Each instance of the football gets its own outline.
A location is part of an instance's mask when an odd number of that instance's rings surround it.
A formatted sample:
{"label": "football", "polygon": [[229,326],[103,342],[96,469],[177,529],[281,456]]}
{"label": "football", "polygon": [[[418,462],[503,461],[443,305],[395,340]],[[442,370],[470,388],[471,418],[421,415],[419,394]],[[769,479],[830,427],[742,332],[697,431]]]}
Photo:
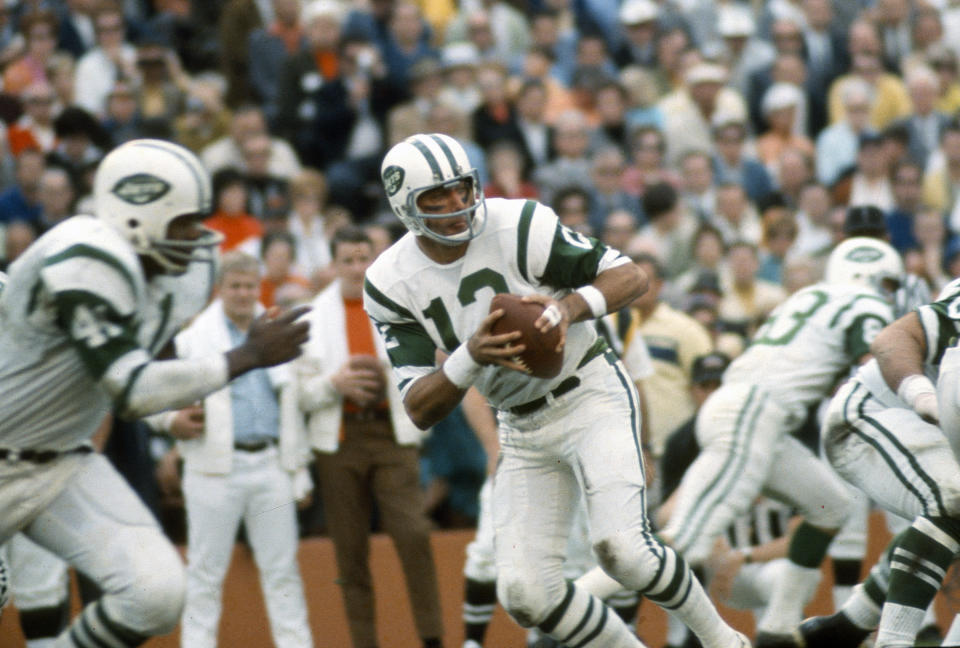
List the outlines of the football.
{"label": "football", "polygon": [[526,348],[519,356],[518,361],[529,369],[530,375],[539,378],[554,378],[559,374],[563,363],[563,351],[555,351],[560,339],[560,330],[556,327],[546,333],[542,333],[534,327],[534,323],[540,316],[544,310],[542,305],[534,302],[523,302],[521,296],[501,293],[494,296],[490,305],[490,312],[500,309],[504,311],[504,315],[494,322],[491,333],[497,335],[519,330],[522,334],[518,342],[524,344]]}

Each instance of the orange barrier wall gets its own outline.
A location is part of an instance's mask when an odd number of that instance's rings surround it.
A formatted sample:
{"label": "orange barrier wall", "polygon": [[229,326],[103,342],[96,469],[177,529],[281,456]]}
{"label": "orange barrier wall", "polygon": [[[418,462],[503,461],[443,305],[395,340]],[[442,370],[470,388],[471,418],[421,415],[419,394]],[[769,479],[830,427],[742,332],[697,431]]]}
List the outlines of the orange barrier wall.
{"label": "orange barrier wall", "polygon": [[[346,648],[350,646],[344,611],[335,579],[336,575],[332,544],[326,539],[312,539],[301,542],[300,558],[316,648]],[[226,648],[270,648],[271,643],[256,571],[249,550],[238,545],[224,591],[224,617],[221,624],[220,645]],[[420,648],[405,594],[405,585],[396,555],[388,538],[377,534],[373,539],[371,551],[377,603],[377,615],[382,648]],[[465,545],[472,539],[472,531],[434,532],[432,539],[438,568],[446,633],[444,644],[447,648],[459,648],[463,640],[460,616],[463,586],[462,569]],[[499,607],[488,633],[486,646],[498,648],[523,648],[525,635]],[[666,615],[654,605],[645,601],[640,612],[640,635],[650,648],[659,648],[664,642]],[[7,609],[0,620],[0,648],[22,648],[24,643],[17,621],[16,610],[12,607]],[[882,516],[874,513],[870,522],[868,555],[872,562],[889,538]],[[807,609],[808,614],[823,614],[832,611],[830,570],[825,568],[826,575],[814,600]],[[721,607],[722,615],[739,629],[752,633],[753,623],[750,614]],[[178,632],[156,639],[145,644],[149,648],[175,648],[179,647]],[[954,611],[941,596],[936,608],[943,625],[948,625]]]}

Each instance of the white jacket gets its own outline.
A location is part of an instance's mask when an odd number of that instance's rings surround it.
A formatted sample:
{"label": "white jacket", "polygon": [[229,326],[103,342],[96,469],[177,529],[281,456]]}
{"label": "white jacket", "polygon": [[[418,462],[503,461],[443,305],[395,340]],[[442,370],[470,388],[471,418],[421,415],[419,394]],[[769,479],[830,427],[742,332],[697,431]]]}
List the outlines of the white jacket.
{"label": "white jacket", "polygon": [[[349,358],[345,322],[345,312],[339,281],[335,281],[312,301],[312,310],[307,316],[310,322],[310,339],[304,347],[304,354],[292,363],[293,375],[299,407],[305,413],[308,439],[312,447],[321,452],[332,453],[337,451],[342,420],[343,399],[333,386],[331,378]],[[425,436],[407,416],[381,336],[374,330],[373,335],[377,353],[387,377],[387,395],[395,437],[399,445],[418,445]]]}
{"label": "white jacket", "polygon": [[[230,389],[229,385],[205,397],[204,401],[205,433],[196,439],[178,441],[177,445],[186,465],[184,469],[211,474],[227,474],[232,470],[233,442],[233,425]],[[271,385],[280,392],[279,402],[280,414],[279,447],[281,465],[295,480],[295,492],[300,496],[311,488],[305,468],[310,458],[295,398],[291,388],[289,363],[267,369]],[[219,298],[206,307],[188,327],[175,337],[177,356],[183,358],[208,355],[212,352],[227,352],[232,346],[222,302]],[[148,422],[157,429],[168,432],[176,412],[166,412],[150,418]],[[264,310],[258,305],[258,314]]]}

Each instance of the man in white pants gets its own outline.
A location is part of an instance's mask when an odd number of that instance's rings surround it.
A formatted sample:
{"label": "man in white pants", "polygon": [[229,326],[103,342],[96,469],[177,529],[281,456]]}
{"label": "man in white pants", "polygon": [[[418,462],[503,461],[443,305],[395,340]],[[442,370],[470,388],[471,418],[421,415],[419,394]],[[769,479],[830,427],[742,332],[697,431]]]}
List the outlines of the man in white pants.
{"label": "man in white pants", "polygon": [[55,647],[138,646],[151,636],[169,633],[179,620],[185,592],[182,560],[146,507],[105,457],[92,451],[90,439],[110,408],[123,417],[135,418],[190,404],[252,369],[283,363],[298,355],[308,333],[306,324],[294,321],[308,309],[295,309],[274,319],[257,318],[246,341],[233,349],[186,360],[154,360],[177,330],[204,305],[209,295],[218,236],[201,225],[211,206],[210,179],[197,158],[185,148],[158,140],[133,140],[112,151],[101,162],[94,179],[94,216],[74,216],[47,232],[10,266],[9,281],[0,298],[0,473],[0,544],[19,531],[90,577],[104,591],[57,640]]}
{"label": "man in white pants", "polygon": [[[232,558],[238,528],[242,520],[259,573],[274,643],[277,648],[308,648],[312,642],[297,556],[298,536],[295,501],[307,495],[311,486],[306,467],[310,456],[300,426],[295,424],[289,406],[292,396],[280,396],[289,382],[289,364],[265,370],[255,370],[210,395],[199,404],[151,417],[151,425],[182,440],[177,445],[184,462],[183,491],[187,516],[187,575],[186,600],[181,628],[182,648],[215,648],[221,613],[222,584]],[[240,251],[228,252],[221,261],[217,299],[174,339],[178,358],[193,358],[242,343],[256,314],[264,309],[258,303],[260,280],[259,260]]]}

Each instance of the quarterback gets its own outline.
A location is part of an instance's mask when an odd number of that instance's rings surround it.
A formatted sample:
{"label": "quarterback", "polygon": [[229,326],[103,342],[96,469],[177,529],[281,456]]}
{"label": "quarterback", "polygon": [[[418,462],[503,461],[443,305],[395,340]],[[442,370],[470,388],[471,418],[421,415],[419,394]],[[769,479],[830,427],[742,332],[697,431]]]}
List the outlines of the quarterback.
{"label": "quarterback", "polygon": [[716,539],[739,515],[747,510],[760,492],[796,507],[805,518],[791,539],[787,566],[772,591],[770,602],[758,623],[757,646],[793,645],[790,637],[819,581],[819,567],[833,536],[848,517],[853,502],[841,478],[790,433],[801,426],[809,409],[830,393],[839,378],[868,357],[870,342],[893,317],[892,305],[894,292],[902,281],[903,265],[895,250],[880,240],[861,237],[849,239],[836,247],[829,258],[824,282],[799,290],[777,308],[755,334],[748,349],[732,362],[724,374],[721,387],[708,398],[697,415],[696,435],[702,451],[686,473],[678,489],[675,507],[662,537],[693,563],[702,563]]}
{"label": "quarterback", "polygon": [[[591,320],[626,305],[644,290],[645,278],[636,266],[617,252],[562,226],[551,209],[534,201],[483,198],[476,169],[471,167],[461,144],[448,136],[419,134],[393,146],[382,161],[381,176],[391,207],[409,232],[376,260],[367,273],[364,304],[386,344],[407,411],[414,423],[425,429],[449,414],[472,384],[497,409],[501,450],[493,490],[497,591],[501,604],[522,627],[534,627],[564,644],[616,648],[642,645],[621,620],[596,597],[564,580],[562,568],[572,516],[581,496],[586,498],[593,547],[603,568],[627,588],[635,590],[673,612],[695,632],[706,648],[734,648],[750,644],[723,621],[684,561],[653,537],[646,516],[637,393],[623,366],[598,338]],[[490,328],[503,311],[488,312],[491,299],[497,293],[519,294],[546,307],[536,324],[541,331],[560,326],[564,356],[562,372],[554,379],[532,378],[511,358],[521,351],[517,331],[493,336]],[[450,355],[438,369],[434,363],[437,348]]]}
{"label": "quarterback", "polygon": [[0,544],[19,531],[93,579],[105,594],[85,609],[55,643],[56,647],[138,646],[151,636],[169,632],[178,621],[183,604],[184,576],[181,559],[137,496],[103,456],[93,452],[89,439],[107,412],[132,418],[189,405],[250,369],[282,363],[296,356],[307,335],[307,324],[293,322],[305,309],[255,321],[246,343],[225,353],[191,360],[154,360],[180,326],[203,307],[211,291],[218,236],[200,225],[210,207],[211,189],[208,175],[194,155],[182,147],[158,140],[133,140],[112,151],[101,162],[94,179],[94,216],[73,216],[40,238],[10,266],[8,283],[0,298],[0,489]]}

